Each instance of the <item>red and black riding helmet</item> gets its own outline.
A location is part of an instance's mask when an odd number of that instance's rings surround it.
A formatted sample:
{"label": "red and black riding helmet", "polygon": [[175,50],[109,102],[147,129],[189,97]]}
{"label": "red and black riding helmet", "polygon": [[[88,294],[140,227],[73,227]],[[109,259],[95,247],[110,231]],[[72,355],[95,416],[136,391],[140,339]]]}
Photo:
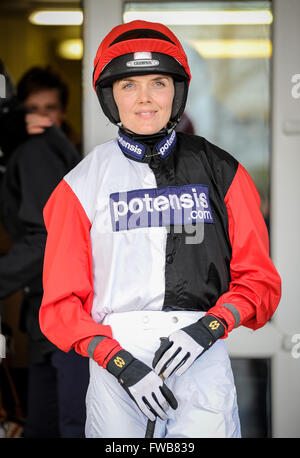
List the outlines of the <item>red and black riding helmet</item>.
{"label": "red and black riding helmet", "polygon": [[112,84],[116,80],[131,76],[150,74],[167,74],[173,77],[175,90],[170,122],[178,123],[185,107],[191,77],[187,57],[181,44],[175,35],[164,25],[140,20],[136,20],[129,23],[116,26],[103,40],[98,49],[94,62],[93,85],[104,113],[112,123],[116,124],[120,122],[118,110],[113,97]]}

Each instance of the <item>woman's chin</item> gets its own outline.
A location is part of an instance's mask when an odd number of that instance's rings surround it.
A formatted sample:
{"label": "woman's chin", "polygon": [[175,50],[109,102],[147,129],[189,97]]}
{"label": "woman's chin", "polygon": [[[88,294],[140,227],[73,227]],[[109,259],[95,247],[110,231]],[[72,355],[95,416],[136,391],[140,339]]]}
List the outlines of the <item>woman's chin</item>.
{"label": "woman's chin", "polygon": [[150,135],[155,134],[161,131],[165,126],[166,125],[150,125],[146,123],[142,124],[144,125],[135,125],[131,127],[130,126],[126,126],[126,128],[130,131],[135,133],[139,135]]}

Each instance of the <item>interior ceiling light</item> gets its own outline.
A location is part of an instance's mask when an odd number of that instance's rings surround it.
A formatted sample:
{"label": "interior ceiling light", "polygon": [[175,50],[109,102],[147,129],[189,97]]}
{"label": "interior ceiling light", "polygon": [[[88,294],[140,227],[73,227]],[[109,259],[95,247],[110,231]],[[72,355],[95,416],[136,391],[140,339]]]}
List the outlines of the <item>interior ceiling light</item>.
{"label": "interior ceiling light", "polygon": [[79,39],[67,39],[62,41],[58,44],[57,51],[58,54],[61,58],[71,60],[79,60],[82,58],[83,54],[83,44],[82,39],[78,38]]}
{"label": "interior ceiling light", "polygon": [[83,12],[80,10],[38,10],[40,11],[35,11],[31,13],[29,17],[29,21],[33,24],[38,25],[53,25],[58,26],[77,25],[81,25],[83,21]]}
{"label": "interior ceiling light", "polygon": [[188,40],[188,42],[202,57],[211,59],[216,58],[269,58],[272,54],[272,44],[270,40],[266,39],[222,39],[218,40],[210,39],[206,40]]}
{"label": "interior ceiling light", "polygon": [[160,22],[166,25],[246,25],[267,24],[271,24],[273,20],[272,12],[268,10],[254,10],[248,11],[228,10],[218,11],[220,10],[202,11],[144,11],[140,11],[129,11],[125,12],[123,18],[124,22],[129,22],[137,19],[141,19],[153,22]]}

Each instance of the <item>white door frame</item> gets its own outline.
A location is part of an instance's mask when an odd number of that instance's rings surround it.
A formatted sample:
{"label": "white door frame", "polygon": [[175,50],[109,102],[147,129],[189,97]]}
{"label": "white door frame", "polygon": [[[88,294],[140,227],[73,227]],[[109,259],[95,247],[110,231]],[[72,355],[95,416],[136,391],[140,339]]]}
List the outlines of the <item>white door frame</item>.
{"label": "white door frame", "polygon": [[296,340],[300,341],[300,258],[299,239],[300,213],[299,209],[300,187],[300,90],[298,90],[299,97],[295,99],[295,85],[293,81],[294,75],[300,74],[300,56],[299,52],[300,32],[299,24],[300,16],[300,0],[274,0],[273,64],[272,111],[272,148],[271,203],[271,242],[272,256],[282,278],[282,300],[274,318],[274,326],[281,335],[281,345],[273,358],[272,381],[273,437],[300,437],[300,349],[297,351]]}

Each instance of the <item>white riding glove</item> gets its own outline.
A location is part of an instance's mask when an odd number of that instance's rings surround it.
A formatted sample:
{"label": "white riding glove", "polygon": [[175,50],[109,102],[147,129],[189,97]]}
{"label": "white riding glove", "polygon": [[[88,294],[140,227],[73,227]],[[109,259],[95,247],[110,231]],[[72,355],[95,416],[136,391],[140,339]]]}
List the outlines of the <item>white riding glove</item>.
{"label": "white riding glove", "polygon": [[160,346],[156,352],[152,364],[153,368],[158,375],[163,375],[165,379],[174,373],[178,376],[184,373],[202,353],[208,349],[218,339],[224,336],[226,329],[224,322],[211,315],[206,315],[194,324],[178,330],[171,334],[168,338],[162,337]]}

